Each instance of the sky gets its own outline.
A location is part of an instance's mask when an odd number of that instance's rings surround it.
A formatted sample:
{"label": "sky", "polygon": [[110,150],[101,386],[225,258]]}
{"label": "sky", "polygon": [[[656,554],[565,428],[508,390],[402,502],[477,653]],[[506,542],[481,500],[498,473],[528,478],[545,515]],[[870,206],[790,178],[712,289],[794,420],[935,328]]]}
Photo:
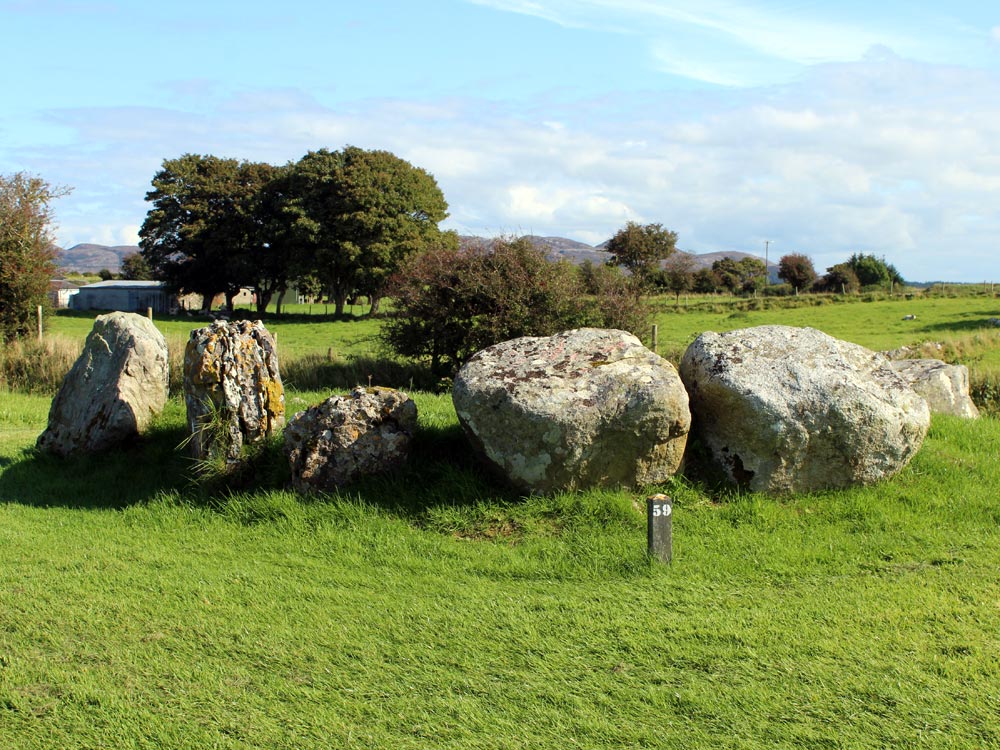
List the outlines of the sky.
{"label": "sky", "polygon": [[1000,4],[978,1],[859,0],[409,0],[267,0],[0,0],[0,175],[24,171],[73,190],[54,204],[58,243],[136,244],[152,177],[164,160],[193,152],[283,165],[319,148],[386,149],[433,174],[450,206],[444,227],[473,235],[556,235],[598,245],[629,221],[658,223],[677,232],[679,248],[692,252],[741,251],[762,255],[807,254],[820,272],[858,251],[886,258],[909,280],[1000,281]]}

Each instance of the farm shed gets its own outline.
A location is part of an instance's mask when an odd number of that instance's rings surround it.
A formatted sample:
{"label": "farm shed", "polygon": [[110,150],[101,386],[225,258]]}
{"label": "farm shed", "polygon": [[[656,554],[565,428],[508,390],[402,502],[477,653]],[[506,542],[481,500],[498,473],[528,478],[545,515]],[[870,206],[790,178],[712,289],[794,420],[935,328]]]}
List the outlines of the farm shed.
{"label": "farm shed", "polygon": [[155,313],[165,314],[177,309],[178,305],[176,296],[168,293],[164,287],[163,282],[149,281],[104,281],[81,287],[78,293],[71,298],[71,307],[76,310],[102,310],[144,313],[151,307]]}
{"label": "farm shed", "polygon": [[79,291],[80,286],[72,282],[62,279],[54,279],[50,281],[49,290],[49,298],[53,308],[58,309],[64,309],[69,307],[71,298]]}

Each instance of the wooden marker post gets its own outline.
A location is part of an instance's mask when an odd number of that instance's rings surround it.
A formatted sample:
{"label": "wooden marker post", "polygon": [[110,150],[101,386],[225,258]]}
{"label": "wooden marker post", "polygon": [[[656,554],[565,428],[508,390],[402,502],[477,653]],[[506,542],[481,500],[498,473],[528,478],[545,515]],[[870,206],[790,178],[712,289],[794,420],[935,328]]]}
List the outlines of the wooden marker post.
{"label": "wooden marker post", "polygon": [[665,563],[670,563],[672,559],[672,499],[663,494],[656,494],[647,498],[647,532],[648,554]]}

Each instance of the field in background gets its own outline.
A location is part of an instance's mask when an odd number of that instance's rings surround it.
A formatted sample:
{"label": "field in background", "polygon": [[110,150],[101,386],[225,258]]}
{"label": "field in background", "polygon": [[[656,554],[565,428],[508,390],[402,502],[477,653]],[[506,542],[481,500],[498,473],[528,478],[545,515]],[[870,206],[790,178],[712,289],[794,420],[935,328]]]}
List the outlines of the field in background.
{"label": "field in background", "polygon": [[[51,395],[4,392],[0,394],[0,746],[36,750],[108,747],[163,748],[662,748],[886,747],[977,748],[1000,746],[1000,501],[1000,422],[990,417],[972,423],[937,416],[922,449],[901,475],[876,487],[779,499],[715,490],[681,478],[640,492],[597,491],[524,498],[497,486],[472,460],[447,394],[415,393],[421,421],[413,462],[398,476],[369,480],[328,496],[305,498],[288,492],[279,443],[271,445],[250,486],[228,490],[199,486],[180,446],[185,437],[183,405],[177,396],[139,444],[95,459],[56,460],[30,451],[45,422]],[[877,349],[934,341],[983,372],[995,367],[998,333],[985,322],[999,312],[996,299],[927,298],[749,309],[772,300],[662,304],[657,316],[660,351],[675,358],[698,332],[772,323],[808,325]],[[406,383],[405,365],[379,362],[376,320],[331,321],[307,314],[267,324],[278,336],[291,412],[323,399],[331,389],[295,387],[312,379],[364,383],[371,372]],[[642,497],[658,489],[674,498],[674,562],[667,567],[646,559]],[[92,319],[68,314],[53,317],[45,344],[63,351],[62,359],[39,350],[53,380],[75,357]],[[197,320],[159,320],[175,359]]]}

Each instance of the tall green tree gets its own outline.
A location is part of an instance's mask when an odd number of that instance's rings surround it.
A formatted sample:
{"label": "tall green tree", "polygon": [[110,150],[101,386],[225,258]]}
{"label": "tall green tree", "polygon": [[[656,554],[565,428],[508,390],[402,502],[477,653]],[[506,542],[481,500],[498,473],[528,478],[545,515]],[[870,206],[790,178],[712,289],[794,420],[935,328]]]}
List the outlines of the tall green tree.
{"label": "tall green tree", "polygon": [[20,172],[6,176],[0,175],[0,340],[9,340],[30,332],[38,305],[46,306],[49,285],[55,270],[56,249],[51,233],[52,223],[51,202],[69,192],[66,188],[54,187],[41,178]]}
{"label": "tall green tree", "polygon": [[742,283],[742,276],[736,260],[729,257],[724,257],[713,262],[712,267],[712,271],[713,275],[716,280],[716,288],[725,289],[734,294],[741,289]]}
{"label": "tall green tree", "polygon": [[248,266],[245,255],[262,242],[252,231],[254,223],[247,217],[254,209],[258,193],[271,175],[269,166],[208,155],[186,154],[176,159],[164,160],[161,170],[152,179],[153,190],[147,193],[146,200],[153,204],[140,230],[141,252],[153,271],[154,276],[178,291],[200,293],[207,307],[215,295],[224,293],[231,309],[233,298],[248,281]]}
{"label": "tall green tree", "polygon": [[612,256],[608,262],[614,265],[621,265],[629,269],[635,278],[643,284],[648,286],[658,268],[660,261],[668,258],[676,251],[677,233],[666,229],[660,223],[641,224],[630,221],[611,238],[607,245],[607,250]]}
{"label": "tall green tree", "polygon": [[884,258],[879,258],[872,254],[853,253],[847,262],[856,275],[862,287],[875,287],[884,288],[890,286],[890,283],[903,283],[897,270],[887,263]]}
{"label": "tall green tree", "polygon": [[255,290],[257,314],[263,316],[271,300],[284,294],[293,278],[309,269],[303,267],[302,245],[293,229],[296,216],[293,206],[295,198],[292,191],[291,164],[279,167],[264,163],[244,162],[239,165],[239,177],[242,187],[231,230],[238,239],[238,246],[233,249],[232,260],[234,276],[242,286],[249,286]]}
{"label": "tall green tree", "polygon": [[308,153],[294,165],[292,179],[296,218],[293,226],[329,295],[334,301],[336,315],[342,315],[348,298],[357,293],[368,294],[373,313],[377,312],[389,278],[409,254],[444,243],[454,247],[458,242],[453,233],[442,233],[437,225],[447,217],[447,204],[435,180],[430,174],[387,151],[369,150],[349,146],[340,151],[321,150]]}

